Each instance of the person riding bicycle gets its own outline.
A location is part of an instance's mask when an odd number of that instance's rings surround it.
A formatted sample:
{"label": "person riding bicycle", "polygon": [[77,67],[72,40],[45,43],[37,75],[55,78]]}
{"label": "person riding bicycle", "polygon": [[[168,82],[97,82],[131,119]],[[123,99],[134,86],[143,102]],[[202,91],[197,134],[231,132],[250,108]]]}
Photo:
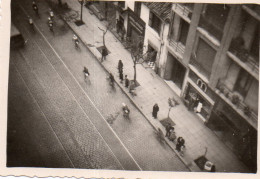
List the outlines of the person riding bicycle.
{"label": "person riding bicycle", "polygon": [[129,117],[130,110],[129,110],[128,106],[124,103],[122,103],[123,108],[122,106],[122,108],[124,113],[124,117]]}
{"label": "person riding bicycle", "polygon": [[109,74],[110,84],[113,85],[115,80],[114,79],[114,75],[113,77],[112,73]]}
{"label": "person riding bicycle", "polygon": [[49,14],[51,19],[55,18],[54,17],[54,13],[50,8],[49,10]]}
{"label": "person riding bicycle", "polygon": [[49,16],[48,19],[48,24],[51,31],[53,31],[53,22],[51,18]]}
{"label": "person riding bicycle", "polygon": [[38,14],[38,7],[35,1],[32,2],[32,7],[34,11]]}
{"label": "person riding bicycle", "polygon": [[33,28],[33,21],[31,17],[29,15],[28,17],[28,21],[29,25],[31,25]]}
{"label": "person riding bicycle", "polygon": [[77,47],[79,43],[78,37],[74,34],[73,37],[74,43],[75,41],[75,46]]}
{"label": "person riding bicycle", "polygon": [[85,78],[86,79],[90,74],[87,68],[85,66],[83,71]]}

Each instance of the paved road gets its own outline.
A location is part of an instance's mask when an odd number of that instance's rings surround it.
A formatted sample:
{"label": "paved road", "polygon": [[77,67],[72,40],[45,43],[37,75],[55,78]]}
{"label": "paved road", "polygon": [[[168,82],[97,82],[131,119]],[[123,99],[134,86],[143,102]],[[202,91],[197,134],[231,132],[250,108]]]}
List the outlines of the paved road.
{"label": "paved road", "polygon": [[[26,48],[17,52],[12,52],[10,74],[16,73],[12,83],[16,84],[17,81],[21,81],[21,85],[17,86],[10,85],[10,90],[14,88],[9,96],[10,103],[9,108],[17,111],[17,117],[20,112],[23,120],[25,117],[27,122],[23,124],[24,128],[30,129],[35,127],[29,124],[32,119],[28,119],[29,117],[26,108],[36,108],[32,111],[37,111],[35,119],[42,120],[46,127],[41,129],[35,128],[35,131],[43,131],[39,134],[45,133],[49,134],[43,142],[39,136],[38,143],[50,146],[48,138],[52,138],[53,142],[58,144],[53,149],[60,151],[60,155],[63,160],[57,160],[56,165],[43,157],[44,165],[40,163],[37,165],[42,166],[89,168],[101,168],[135,170],[185,171],[188,170],[169,147],[160,143],[155,136],[153,129],[147,121],[131,103],[122,91],[116,85],[115,89],[111,89],[106,79],[107,74],[90,52],[81,44],[80,50],[75,49],[71,40],[73,34],[67,26],[59,19],[55,19],[56,26],[54,35],[50,33],[44,20],[47,19],[47,10],[46,4],[42,3],[40,7],[45,10],[40,9],[41,17],[40,19],[34,16],[32,11],[30,11],[31,5],[28,0],[28,4],[22,4],[22,9],[28,9],[24,12],[21,8],[16,9],[16,14],[15,21],[19,28],[28,40]],[[121,111],[121,102],[127,103],[131,111],[131,120],[129,121],[123,119]],[[26,23],[26,21],[24,13],[28,13],[34,18],[37,26],[36,32],[32,32]],[[89,82],[84,81],[82,70],[83,66],[87,66],[91,73]],[[111,116],[115,116],[113,124],[109,125],[106,120]],[[21,101],[27,101],[29,107],[16,102],[17,97]],[[45,154],[45,151],[40,151],[34,156]],[[49,157],[56,156],[55,153],[47,153]],[[23,95],[16,92],[21,91],[30,95]],[[26,134],[34,140],[33,133]],[[16,118],[16,115],[11,118],[11,114],[9,119]],[[38,33],[37,29],[41,29]]]}

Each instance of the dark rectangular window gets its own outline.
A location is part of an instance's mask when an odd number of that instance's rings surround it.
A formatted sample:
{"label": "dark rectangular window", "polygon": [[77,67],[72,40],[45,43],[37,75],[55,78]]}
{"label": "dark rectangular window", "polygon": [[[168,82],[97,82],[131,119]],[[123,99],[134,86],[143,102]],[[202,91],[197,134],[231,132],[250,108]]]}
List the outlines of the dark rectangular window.
{"label": "dark rectangular window", "polygon": [[221,40],[223,33],[224,28],[228,15],[230,9],[228,5],[216,4],[208,4],[204,10],[203,11],[200,20],[199,26],[205,29],[219,40]]}
{"label": "dark rectangular window", "polygon": [[179,41],[184,45],[186,45],[186,42],[188,34],[189,29],[189,25],[185,20],[181,19],[180,28],[180,32]]}
{"label": "dark rectangular window", "polygon": [[125,1],[118,1],[118,5],[119,7],[124,8],[125,6]]}
{"label": "dark rectangular window", "polygon": [[141,12],[141,8],[142,2],[137,2],[136,0],[135,4],[134,11],[137,15],[138,16],[140,17]]}
{"label": "dark rectangular window", "polygon": [[236,91],[240,93],[241,95],[245,97],[246,96],[249,89],[251,85],[253,79],[250,74],[243,69],[241,67],[241,69],[238,76],[237,80],[235,84],[234,91]]}
{"label": "dark rectangular window", "polygon": [[149,26],[153,28],[158,34],[160,34],[161,26],[161,21],[154,13],[150,11],[149,20]]}

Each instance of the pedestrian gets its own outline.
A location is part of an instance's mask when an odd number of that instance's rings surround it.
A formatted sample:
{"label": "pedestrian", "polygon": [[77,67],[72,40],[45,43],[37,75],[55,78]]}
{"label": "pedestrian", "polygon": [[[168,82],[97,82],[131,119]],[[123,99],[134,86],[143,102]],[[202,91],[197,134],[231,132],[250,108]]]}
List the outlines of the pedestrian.
{"label": "pedestrian", "polygon": [[157,103],[153,106],[152,116],[156,119],[157,119],[157,114],[159,110],[159,107]]}
{"label": "pedestrian", "polygon": [[133,95],[133,91],[135,87],[135,85],[134,81],[131,81],[130,84],[129,89],[129,93],[132,93]]}
{"label": "pedestrian", "polygon": [[36,14],[39,15],[38,11],[38,7],[35,1],[32,2],[32,7]]}
{"label": "pedestrian", "polygon": [[102,57],[101,58],[101,62],[104,62],[102,61],[106,60],[107,51],[106,48],[102,48],[101,53]]}
{"label": "pedestrian", "polygon": [[113,86],[114,84],[114,80],[115,82],[113,74],[111,73],[109,73],[110,85]]}
{"label": "pedestrian", "polygon": [[181,147],[183,147],[185,142],[185,141],[182,137],[178,137],[176,147],[176,149],[179,153],[181,151]]}
{"label": "pedestrian", "polygon": [[168,123],[166,126],[166,133],[165,137],[169,137],[172,131],[173,132],[174,131],[174,127],[170,125],[172,124]]}
{"label": "pedestrian", "polygon": [[123,83],[123,72],[121,72],[119,73],[120,83]]}
{"label": "pedestrian", "polygon": [[123,74],[123,64],[121,60],[119,60],[118,65],[118,70],[120,74],[122,72]]}
{"label": "pedestrian", "polygon": [[128,80],[127,75],[125,75],[125,87],[128,88],[129,84],[129,78]]}
{"label": "pedestrian", "polygon": [[83,71],[85,79],[90,75],[90,74],[87,68],[85,66]]}

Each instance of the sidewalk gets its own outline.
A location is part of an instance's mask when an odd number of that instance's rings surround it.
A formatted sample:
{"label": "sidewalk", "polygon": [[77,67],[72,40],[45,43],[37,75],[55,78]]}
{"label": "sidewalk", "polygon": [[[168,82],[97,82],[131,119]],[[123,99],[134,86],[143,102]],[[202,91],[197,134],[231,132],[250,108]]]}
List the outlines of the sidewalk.
{"label": "sidewalk", "polygon": [[[165,129],[160,121],[166,118],[168,113],[168,97],[174,97],[180,104],[171,110],[170,117],[176,125],[174,126],[177,136],[182,136],[185,140],[186,151],[184,157],[181,157],[175,149],[175,145],[166,138],[167,142],[185,164],[189,167],[191,171],[201,171],[193,161],[205,153],[205,148],[207,148],[206,158],[215,164],[217,172],[250,172],[247,168],[232,152],[229,148],[225,146],[223,142],[209,129],[205,126],[199,117],[195,113],[188,111],[180,99],[159,76],[155,74],[153,70],[145,67],[141,65],[137,65],[137,80],[140,85],[136,89],[137,96],[133,96],[128,93],[128,90],[119,81],[117,66],[118,60],[121,59],[124,65],[124,75],[128,75],[128,79],[133,79],[134,72],[132,59],[130,54],[113,34],[108,31],[106,35],[106,42],[108,50],[111,52],[107,57],[106,61],[102,63],[103,67],[114,75],[116,81],[121,88],[123,90],[156,130],[159,126],[165,133]],[[84,7],[83,10],[83,20],[86,24],[81,26],[76,26],[74,22],[68,22],[68,24],[75,33],[79,36],[82,41],[96,57],[100,61],[101,55],[97,48],[103,45],[102,42],[102,31],[97,28],[99,27],[104,29],[104,25],[95,16],[90,14],[89,10]],[[71,9],[76,10],[80,12],[80,4],[76,1],[63,0],[68,3],[68,4]],[[160,110],[158,114],[158,119],[152,118],[152,108],[155,103],[158,103]]]}

